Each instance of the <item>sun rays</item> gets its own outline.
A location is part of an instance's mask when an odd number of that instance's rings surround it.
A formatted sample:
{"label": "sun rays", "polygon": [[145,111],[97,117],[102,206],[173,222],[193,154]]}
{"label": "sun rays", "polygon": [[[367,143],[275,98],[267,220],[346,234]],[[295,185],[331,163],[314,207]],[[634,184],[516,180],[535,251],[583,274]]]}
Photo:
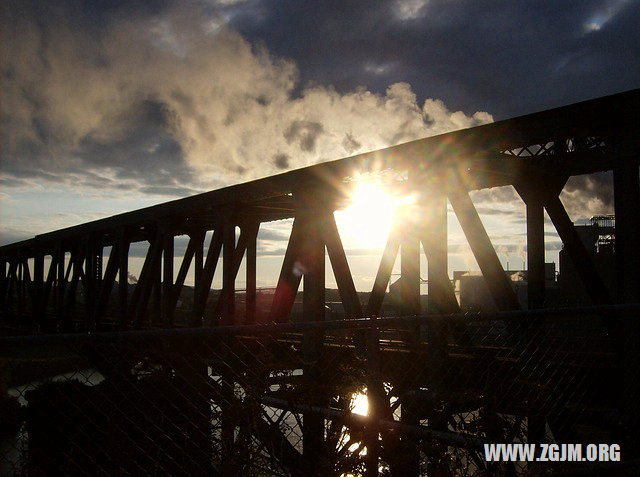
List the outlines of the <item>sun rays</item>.
{"label": "sun rays", "polygon": [[354,186],[350,194],[350,202],[347,208],[337,211],[335,215],[345,246],[349,248],[372,250],[378,250],[384,247],[392,227],[394,218],[399,210],[415,203],[416,199],[415,194],[403,194],[396,192],[389,180],[385,181],[381,175],[364,175],[356,178]]}

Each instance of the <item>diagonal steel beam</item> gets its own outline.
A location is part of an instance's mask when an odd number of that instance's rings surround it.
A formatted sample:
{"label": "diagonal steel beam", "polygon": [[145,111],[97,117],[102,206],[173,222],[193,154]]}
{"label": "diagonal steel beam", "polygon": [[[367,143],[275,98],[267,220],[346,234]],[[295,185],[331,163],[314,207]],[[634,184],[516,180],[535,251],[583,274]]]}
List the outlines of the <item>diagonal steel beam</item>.
{"label": "diagonal steel beam", "polygon": [[120,245],[121,244],[117,243],[112,248],[110,252],[104,277],[101,284],[93,312],[93,320],[95,325],[99,324],[101,318],[105,315],[108,301],[113,289],[115,283],[115,279],[118,272]]}
{"label": "diagonal steel beam", "polygon": [[[247,282],[246,299],[248,300],[251,293],[254,298],[254,314],[255,312],[255,246],[259,227],[259,223],[254,222],[240,226],[240,235],[234,250],[232,260],[233,268],[230,272],[234,281],[237,277],[245,252],[247,252],[247,276],[249,277],[251,270],[250,246],[253,248],[253,275],[252,293],[249,289],[249,279]],[[223,294],[221,294],[216,303],[213,314],[213,320],[219,320],[222,314],[223,298]],[[248,306],[248,301],[245,305]]]}
{"label": "diagonal steel beam", "polygon": [[377,273],[373,288],[368,300],[365,316],[379,315],[384,298],[390,279],[393,268],[399,251],[400,243],[397,230],[398,228],[397,220],[394,220],[389,237],[386,244]]}
{"label": "diagonal steel beam", "polygon": [[484,277],[494,302],[499,310],[516,310],[520,308],[516,295],[492,245],[492,244],[466,189],[459,183],[454,189],[449,192],[449,200],[454,210],[473,253]]}
{"label": "diagonal steel beam", "polygon": [[195,252],[195,242],[190,235],[189,241],[182,260],[173,288],[170,299],[171,301],[168,306],[171,311],[171,316],[173,316],[173,312],[177,305],[189,268]]}
{"label": "diagonal steel beam", "polygon": [[302,276],[302,271],[298,262],[301,250],[302,240],[304,240],[303,230],[304,226],[302,218],[296,217],[294,220],[291,233],[285,254],[277,286],[275,292],[269,316],[269,321],[277,323],[286,321],[286,319],[290,314],[300,283]]}
{"label": "diagonal steel beam", "polygon": [[156,268],[161,256],[162,248],[162,234],[158,229],[151,241],[139,279],[133,294],[130,306],[131,313],[133,316],[133,327],[137,329],[142,325],[142,321],[146,310],[154,280],[153,279],[153,273]]}
{"label": "diagonal steel beam", "polygon": [[559,197],[554,194],[547,194],[544,198],[544,206],[560,237],[566,250],[572,261],[584,285],[587,292],[595,304],[599,305],[611,303],[611,299],[607,290],[592,260],[584,246]]}
{"label": "diagonal steel beam", "polygon": [[347,318],[359,318],[363,316],[362,306],[357,293],[349,266],[333,213],[329,212],[323,222],[325,225],[323,232],[327,251],[332,267]]}

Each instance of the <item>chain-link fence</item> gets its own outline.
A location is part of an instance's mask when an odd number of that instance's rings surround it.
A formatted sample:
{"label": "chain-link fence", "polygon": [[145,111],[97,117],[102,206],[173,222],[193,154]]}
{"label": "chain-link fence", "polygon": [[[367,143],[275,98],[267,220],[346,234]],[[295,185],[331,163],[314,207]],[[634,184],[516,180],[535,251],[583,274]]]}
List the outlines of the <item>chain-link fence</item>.
{"label": "chain-link fence", "polygon": [[492,475],[496,474],[591,471],[593,463],[486,462],[484,443],[618,443],[621,447],[622,466],[631,469],[640,455],[638,424],[638,306],[512,314],[412,317],[293,324],[30,337],[1,339],[0,474],[5,475],[361,475]]}

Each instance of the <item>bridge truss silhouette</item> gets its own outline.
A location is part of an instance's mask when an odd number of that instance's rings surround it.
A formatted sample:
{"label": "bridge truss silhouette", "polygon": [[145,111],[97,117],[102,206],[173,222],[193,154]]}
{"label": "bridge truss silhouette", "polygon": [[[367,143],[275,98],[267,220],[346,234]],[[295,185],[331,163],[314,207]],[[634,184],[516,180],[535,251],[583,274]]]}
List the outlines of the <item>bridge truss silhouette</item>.
{"label": "bridge truss silhouette", "polygon": [[[640,200],[638,167],[640,163],[640,89],[424,139],[236,185],[44,234],[0,248],[0,316],[5,350],[33,347],[46,340],[71,346],[105,377],[130,375],[144,363],[151,369],[163,369],[164,380],[180,379],[191,407],[189,421],[200,420],[185,434],[200,436],[196,468],[224,473],[248,471],[247,462],[263,462],[253,473],[357,472],[411,475],[469,469],[482,473],[491,467],[479,457],[482,442],[588,442],[587,423],[598,429],[590,438],[619,440],[630,459],[638,456],[638,325],[634,322],[640,301]],[[358,294],[333,213],[347,206],[358,174],[393,171],[393,187],[418,199],[395,217],[370,294]],[[569,177],[612,170],[615,214],[615,285],[606,285],[559,197]],[[526,206],[527,298],[523,308],[468,193],[498,186],[513,186]],[[463,314],[448,273],[447,212],[449,204],[460,223],[498,313],[474,315]],[[579,308],[550,307],[545,282],[545,211],[552,222],[590,300]],[[257,285],[257,239],[261,224],[282,219],[294,219],[279,277],[266,314],[259,311]],[[343,307],[338,320],[327,321],[325,262],[328,256]],[[380,318],[396,258],[400,257],[399,304],[395,318]],[[144,262],[137,283],[127,282],[133,246],[146,243]],[[356,417],[348,407],[358,392],[369,396],[369,417]],[[427,258],[428,306],[420,301],[421,253]],[[181,303],[189,270],[195,274],[188,309]],[[177,236],[189,237],[182,259],[175,271]],[[214,294],[211,283],[221,260],[222,289]],[[294,301],[302,294],[302,317],[292,324]],[[243,260],[246,286],[241,296],[235,286]],[[252,445],[258,449],[239,460],[233,456]],[[186,447],[173,447],[175,460],[189,453]],[[333,426],[350,429],[339,438],[332,434]],[[335,450],[340,439],[350,442],[341,453]],[[185,382],[198,382],[197,390],[186,391]],[[606,375],[609,390],[596,383]],[[300,436],[294,443],[283,427]],[[214,407],[221,416],[218,422],[210,417]]]}

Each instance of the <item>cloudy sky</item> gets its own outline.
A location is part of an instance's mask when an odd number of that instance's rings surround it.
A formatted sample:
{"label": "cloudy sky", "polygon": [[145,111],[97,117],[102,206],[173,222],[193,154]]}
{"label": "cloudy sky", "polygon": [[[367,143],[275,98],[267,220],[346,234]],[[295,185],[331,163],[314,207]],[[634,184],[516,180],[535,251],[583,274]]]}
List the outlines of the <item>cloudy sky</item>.
{"label": "cloudy sky", "polygon": [[[640,1],[631,0],[516,1],[464,0],[310,1],[288,0],[234,0],[56,1],[4,0],[1,9],[0,244],[55,229],[246,180],[444,132],[640,87]],[[510,256],[518,268],[524,252],[523,208],[511,190],[484,191],[474,198],[505,262]],[[570,212],[574,220],[611,211],[610,178],[606,175],[573,180],[562,195],[573,200]],[[282,246],[277,224],[265,239],[274,257]],[[550,229],[549,251],[559,246]],[[463,241],[453,234],[452,250]]]}

